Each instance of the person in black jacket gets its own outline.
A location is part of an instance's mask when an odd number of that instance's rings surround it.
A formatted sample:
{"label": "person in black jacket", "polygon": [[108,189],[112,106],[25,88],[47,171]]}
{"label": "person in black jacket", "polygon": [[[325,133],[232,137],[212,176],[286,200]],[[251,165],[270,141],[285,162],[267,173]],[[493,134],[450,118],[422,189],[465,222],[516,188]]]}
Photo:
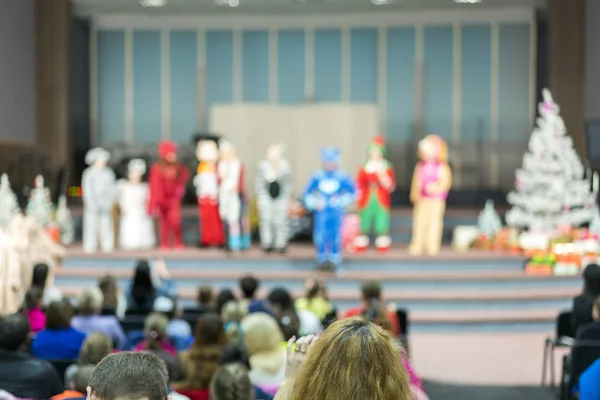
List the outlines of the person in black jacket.
{"label": "person in black jacket", "polygon": [[22,350],[27,342],[30,331],[28,319],[23,313],[15,313],[0,318],[0,388],[18,398],[31,399],[48,399],[63,392],[63,387],[60,377],[52,365],[45,361],[34,358]]}
{"label": "person in black jacket", "polygon": [[584,286],[582,293],[573,299],[572,315],[572,319],[571,323],[572,327],[572,331],[575,335],[579,328],[586,324],[593,322],[592,313],[593,306],[596,299],[600,294],[600,265],[596,264],[589,264],[584,270],[583,274]]}
{"label": "person in black jacket", "polygon": [[594,341],[600,341],[600,296],[596,298],[593,307],[592,316],[594,322],[589,323],[581,327],[577,333],[577,340]]}

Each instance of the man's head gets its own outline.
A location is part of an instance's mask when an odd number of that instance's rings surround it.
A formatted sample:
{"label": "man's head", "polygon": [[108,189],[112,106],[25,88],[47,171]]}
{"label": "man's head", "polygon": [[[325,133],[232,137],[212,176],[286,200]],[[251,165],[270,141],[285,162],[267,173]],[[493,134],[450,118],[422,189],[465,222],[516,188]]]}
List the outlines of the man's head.
{"label": "man's head", "polygon": [[247,276],[240,279],[240,288],[243,294],[244,299],[250,300],[255,298],[256,292],[259,286],[259,283],[257,279],[251,276]]}
{"label": "man's head", "polygon": [[362,295],[363,301],[368,302],[381,299],[381,285],[379,281],[373,280],[369,280],[362,283],[361,288]]}
{"label": "man's head", "polygon": [[86,393],[86,389],[89,383],[90,377],[95,367],[94,365],[82,365],[77,368],[77,371],[74,376],[73,383],[73,390],[74,390],[80,393]]}
{"label": "man's head", "polygon": [[207,284],[203,284],[205,285],[200,286],[198,290],[197,297],[197,301],[198,305],[202,306],[203,305],[212,305],[212,304],[214,300],[214,292],[213,287]]}
{"label": "man's head", "polygon": [[16,351],[23,347],[27,340],[30,330],[28,319],[23,313],[16,313],[0,317],[0,350],[7,351]]}
{"label": "man's head", "polygon": [[90,377],[87,392],[87,400],[164,400],[168,399],[168,372],[165,363],[158,357],[150,353],[136,352],[120,352],[106,357],[96,366]]}

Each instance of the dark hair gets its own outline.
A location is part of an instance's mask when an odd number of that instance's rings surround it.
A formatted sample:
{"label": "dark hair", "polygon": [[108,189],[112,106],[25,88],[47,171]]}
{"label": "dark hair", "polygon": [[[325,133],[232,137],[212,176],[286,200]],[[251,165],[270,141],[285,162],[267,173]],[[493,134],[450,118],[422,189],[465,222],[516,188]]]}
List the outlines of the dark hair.
{"label": "dark hair", "polygon": [[32,276],[31,287],[38,287],[43,292],[46,286],[47,281],[49,272],[49,268],[48,264],[44,263],[39,263],[34,266]]}
{"label": "dark hair", "polygon": [[92,374],[95,367],[94,365],[83,365],[78,367],[76,371],[73,379],[73,383],[75,391],[82,393],[86,393],[87,387],[89,383],[90,377]]}
{"label": "dark hair", "polygon": [[210,304],[213,300],[214,294],[212,286],[208,285],[203,285],[198,288],[197,299],[198,306],[199,305],[203,305]]}
{"label": "dark hair", "polygon": [[254,389],[249,376],[247,368],[244,365],[237,363],[221,366],[215,373],[211,383],[210,392],[214,400],[250,400],[254,398]]}
{"label": "dark hair", "polygon": [[232,342],[225,347],[222,352],[219,360],[219,364],[222,365],[233,363],[240,363],[246,366],[249,371],[251,368],[248,353],[243,343],[239,342]]}
{"label": "dark hair", "polygon": [[584,288],[584,293],[590,295],[594,297],[600,296],[600,265],[596,264],[590,264],[585,267],[583,272]]}
{"label": "dark hair", "polygon": [[300,327],[300,321],[294,306],[294,301],[288,290],[281,288],[274,288],[269,294],[267,299],[270,305],[275,305],[279,309],[278,312],[274,313],[284,337],[286,341],[292,337],[298,335]]}
{"label": "dark hair", "polygon": [[26,315],[22,313],[15,313],[1,317],[0,318],[0,349],[6,351],[17,351],[27,342],[30,331],[30,327],[28,319]]}
{"label": "dark hair", "polygon": [[311,300],[319,296],[322,292],[325,286],[324,282],[321,281],[317,279],[313,279],[309,287],[307,287],[306,294],[306,299]]}
{"label": "dark hair", "polygon": [[131,295],[138,308],[143,307],[148,302],[153,300],[155,296],[155,288],[152,279],[152,273],[150,265],[147,260],[139,260],[136,265],[131,291]]}
{"label": "dark hair", "polygon": [[162,351],[155,351],[154,354],[160,358],[165,364],[167,368],[169,380],[170,382],[174,382],[180,380],[182,375],[182,367],[178,359],[169,353],[165,351],[161,350]]}
{"label": "dark hair", "polygon": [[70,327],[72,318],[74,313],[74,309],[71,303],[66,299],[59,301],[51,302],[46,309],[46,328],[50,330],[56,330],[68,328]]}
{"label": "dark hair", "polygon": [[168,383],[168,371],[164,361],[152,353],[142,352],[120,352],[106,357],[96,366],[89,380],[89,384],[95,396],[102,400],[110,400],[119,398],[134,399],[145,398],[149,400],[166,400],[169,394]]}
{"label": "dark hair", "polygon": [[259,283],[257,279],[251,276],[245,276],[239,280],[239,285],[245,299],[253,299],[259,286]]}
{"label": "dark hair", "polygon": [[40,307],[41,305],[43,294],[41,289],[36,286],[32,286],[26,293],[24,298],[23,309],[27,311]]}
{"label": "dark hair", "polygon": [[368,302],[372,300],[381,300],[381,285],[379,281],[373,280],[369,280],[362,283],[361,288],[362,295],[364,300]]}
{"label": "dark hair", "polygon": [[366,319],[366,320],[375,324],[392,333],[392,326],[390,321],[387,315],[387,311],[384,305],[378,300],[373,299],[368,302],[365,308],[361,314],[362,317]]}
{"label": "dark hair", "polygon": [[216,301],[216,307],[215,309],[216,313],[220,315],[225,304],[231,301],[237,300],[234,294],[231,290],[227,289],[222,289],[217,296]]}
{"label": "dark hair", "polygon": [[102,291],[104,299],[103,302],[104,307],[116,308],[118,304],[118,285],[116,279],[110,275],[106,275],[98,280],[98,288]]}

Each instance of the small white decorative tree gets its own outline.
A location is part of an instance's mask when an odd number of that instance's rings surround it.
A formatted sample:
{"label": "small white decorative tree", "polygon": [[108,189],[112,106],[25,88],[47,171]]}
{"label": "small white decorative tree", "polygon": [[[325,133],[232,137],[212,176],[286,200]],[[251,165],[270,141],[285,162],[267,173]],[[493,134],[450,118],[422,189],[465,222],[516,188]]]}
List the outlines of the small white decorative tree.
{"label": "small white decorative tree", "polygon": [[72,217],[70,211],[67,206],[67,202],[66,198],[63,194],[59,199],[58,204],[56,211],[56,222],[60,229],[61,235],[61,243],[65,245],[71,245],[74,241],[74,236],[75,232]]}
{"label": "small white decorative tree", "polygon": [[560,108],[554,101],[549,90],[543,89],[543,101],[539,106],[540,116],[530,138],[528,151],[524,156],[522,167],[516,171],[515,189],[508,194],[507,200],[513,206],[506,214],[507,225],[536,232],[552,232],[560,225],[578,226],[590,222],[597,213],[596,198],[598,190],[597,182],[592,183],[591,174],[585,171],[580,158],[574,150],[572,140],[567,134],[564,122],[560,115]]}
{"label": "small white decorative tree", "polygon": [[20,212],[18,202],[15,194],[11,188],[9,179],[6,173],[1,175],[0,180],[0,227],[7,227],[10,222],[14,216]]}
{"label": "small white decorative tree", "polygon": [[39,174],[35,179],[35,186],[31,191],[29,201],[27,205],[27,215],[32,217],[38,221],[42,226],[47,227],[53,220],[53,207],[51,201],[50,192],[48,188],[44,186],[44,178]]}
{"label": "small white decorative tree", "polygon": [[502,224],[501,220],[499,216],[495,210],[493,200],[487,200],[483,210],[480,213],[478,219],[478,226],[479,232],[489,239],[493,238],[502,228]]}

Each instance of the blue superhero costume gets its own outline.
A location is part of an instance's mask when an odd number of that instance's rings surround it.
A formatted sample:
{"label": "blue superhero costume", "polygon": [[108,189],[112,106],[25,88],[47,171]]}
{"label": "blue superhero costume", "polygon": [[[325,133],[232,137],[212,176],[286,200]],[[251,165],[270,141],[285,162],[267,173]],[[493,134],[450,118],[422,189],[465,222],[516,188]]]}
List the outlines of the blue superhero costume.
{"label": "blue superhero costume", "polygon": [[[322,267],[328,264],[334,268],[342,262],[342,237],[341,233],[343,218],[345,214],[345,209],[354,202],[356,191],[354,180],[349,177],[346,173],[336,168],[324,168],[313,175],[310,180],[303,195],[303,200],[307,209],[314,212],[314,220],[313,239],[317,252],[317,264]],[[323,164],[339,165],[340,159],[340,149],[325,146],[321,152]]]}

